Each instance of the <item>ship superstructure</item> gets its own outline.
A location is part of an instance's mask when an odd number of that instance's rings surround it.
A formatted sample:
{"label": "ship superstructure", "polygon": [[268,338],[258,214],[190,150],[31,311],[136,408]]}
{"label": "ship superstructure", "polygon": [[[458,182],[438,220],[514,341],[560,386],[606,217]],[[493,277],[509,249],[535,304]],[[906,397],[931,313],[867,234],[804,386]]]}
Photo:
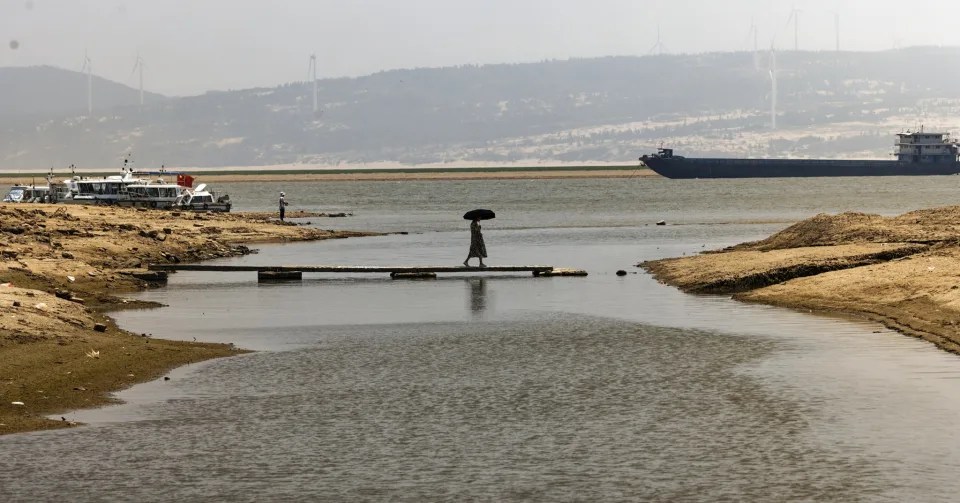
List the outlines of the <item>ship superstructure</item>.
{"label": "ship superstructure", "polygon": [[898,133],[895,145],[895,155],[898,161],[908,163],[957,163],[960,152],[957,143],[949,139],[949,133],[934,133],[924,132],[922,128],[919,132]]}

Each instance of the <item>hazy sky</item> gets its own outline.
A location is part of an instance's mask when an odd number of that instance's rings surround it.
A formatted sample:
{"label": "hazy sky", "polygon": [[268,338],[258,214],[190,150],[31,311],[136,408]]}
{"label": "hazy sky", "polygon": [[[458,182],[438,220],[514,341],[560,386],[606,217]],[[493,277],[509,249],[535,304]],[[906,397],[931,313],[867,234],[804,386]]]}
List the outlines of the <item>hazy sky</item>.
{"label": "hazy sky", "polygon": [[136,87],[136,77],[131,73],[138,53],[143,57],[146,89],[176,95],[200,93],[212,89],[237,89],[306,80],[309,53],[317,53],[319,77],[359,76],[386,69],[529,61],[610,55],[646,55],[654,52],[659,24],[663,53],[685,53],[752,49],[751,21],[756,24],[760,48],[793,49],[795,28],[788,21],[792,8],[799,9],[799,46],[801,50],[832,50],[835,46],[835,13],[840,21],[840,49],[875,50],[918,45],[960,45],[957,2],[939,0],[607,0],[0,0],[0,66],[52,65],[80,71],[85,51],[89,54],[95,74]]}

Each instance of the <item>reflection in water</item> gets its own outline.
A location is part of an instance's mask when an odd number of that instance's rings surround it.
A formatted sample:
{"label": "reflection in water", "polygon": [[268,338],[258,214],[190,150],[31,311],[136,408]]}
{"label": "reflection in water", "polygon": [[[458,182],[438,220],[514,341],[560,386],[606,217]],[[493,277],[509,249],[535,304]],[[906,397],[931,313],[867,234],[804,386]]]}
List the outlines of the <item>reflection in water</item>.
{"label": "reflection in water", "polygon": [[[957,358],[904,337],[772,308],[741,305],[721,296],[688,296],[640,274],[616,281],[610,272],[637,262],[759,239],[812,212],[857,210],[890,214],[955,199],[955,191],[932,176],[835,179],[666,180],[640,177],[631,179],[304,184],[304,204],[318,210],[356,211],[356,218],[324,220],[324,227],[413,233],[265,247],[260,254],[223,260],[229,264],[316,263],[459,263],[467,238],[452,215],[467,200],[482,201],[514,217],[498,226],[498,261],[529,264],[556,260],[592,272],[587,278],[457,277],[407,282],[342,276],[259,288],[233,274],[179,272],[167,288],[144,292],[137,297],[170,305],[168,309],[118,312],[118,322],[141,333],[162,325],[172,337],[234,343],[260,352],[209,362],[200,370],[155,383],[170,400],[139,405],[134,421],[0,437],[0,486],[5,502],[70,501],[323,500],[654,500],[797,500],[952,501],[960,488],[956,429],[947,418],[958,416]],[[283,187],[244,183],[225,188],[255,205]],[[660,218],[688,225],[653,226]]]}
{"label": "reflection in water", "polygon": [[[0,485],[6,502],[69,501],[433,501],[822,501],[935,501],[942,493],[956,494],[949,464],[935,477],[923,471],[926,486],[943,492],[890,496],[898,469],[884,469],[883,458],[845,443],[825,441],[809,432],[835,409],[827,404],[771,393],[762,381],[742,370],[786,349],[779,341],[692,330],[673,329],[587,316],[544,313],[516,321],[485,320],[481,323],[411,323],[289,328],[282,335],[310,340],[312,344],[290,351],[266,351],[212,362],[200,372],[165,383],[180,393],[179,398],[147,407],[147,420],[0,438]],[[503,283],[487,278],[493,294]],[[861,428],[876,435],[872,421]]]}
{"label": "reflection in water", "polygon": [[483,278],[472,278],[467,281],[470,290],[469,305],[471,312],[476,316],[480,316],[487,307],[487,291],[486,280]]}

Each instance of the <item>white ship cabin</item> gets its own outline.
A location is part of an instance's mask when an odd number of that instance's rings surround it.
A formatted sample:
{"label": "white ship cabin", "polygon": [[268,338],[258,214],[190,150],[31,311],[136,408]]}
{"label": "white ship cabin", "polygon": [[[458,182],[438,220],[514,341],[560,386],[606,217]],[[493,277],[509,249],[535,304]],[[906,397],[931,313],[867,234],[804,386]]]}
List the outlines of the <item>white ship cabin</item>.
{"label": "white ship cabin", "polygon": [[130,182],[123,177],[119,176],[110,176],[105,178],[85,179],[76,180],[76,192],[72,198],[77,201],[88,200],[113,201],[117,200],[125,187]]}
{"label": "white ship cabin", "polygon": [[223,195],[217,198],[213,193],[206,190],[206,184],[201,184],[195,189],[186,188],[173,204],[173,208],[201,211],[229,212],[232,206],[231,202],[228,195]]}
{"label": "white ship cabin", "polygon": [[957,162],[960,151],[958,144],[949,138],[949,133],[938,133],[924,132],[922,128],[919,132],[898,133],[895,145],[895,154],[898,161],[912,163],[952,163]]}
{"label": "white ship cabin", "polygon": [[161,178],[154,181],[146,181],[131,183],[124,187],[125,197],[120,198],[118,204],[125,205],[151,207],[154,208],[168,208],[175,202],[186,188],[175,183],[164,182]]}
{"label": "white ship cabin", "polygon": [[135,177],[129,158],[124,160],[124,164],[120,175],[92,178],[74,176],[68,183],[72,192],[72,198],[73,202],[85,204],[93,203],[102,204],[113,204],[125,196],[126,188],[129,184],[141,182],[141,178]]}
{"label": "white ship cabin", "polygon": [[2,202],[12,202],[16,203],[25,202],[49,202],[49,188],[44,186],[26,185],[13,185],[8,193],[3,197]]}

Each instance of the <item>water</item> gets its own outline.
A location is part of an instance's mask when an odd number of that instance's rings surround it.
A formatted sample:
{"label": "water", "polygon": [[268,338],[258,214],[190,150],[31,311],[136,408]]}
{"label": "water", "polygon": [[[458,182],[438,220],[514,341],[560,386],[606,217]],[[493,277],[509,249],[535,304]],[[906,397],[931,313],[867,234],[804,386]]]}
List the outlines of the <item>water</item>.
{"label": "water", "polygon": [[952,203],[954,177],[891,179],[669,181],[661,179],[517,181],[375,182],[233,185],[226,187],[241,210],[272,210],[274,195],[284,189],[293,208],[353,212],[353,217],[305,219],[322,228],[409,232],[368,238],[263,246],[257,255],[223,260],[227,263],[458,264],[466,254],[470,234],[459,214],[476,206],[496,209],[499,218],[483,223],[491,264],[545,264],[588,269],[587,278],[533,278],[510,274],[444,276],[434,281],[396,281],[372,275],[306,275],[302,283],[257,285],[254,273],[176,273],[167,287],[139,295],[170,307],[116,314],[123,327],[160,336],[234,343],[259,352],[175,370],[171,380],[143,384],[120,394],[128,405],[69,414],[91,427],[0,437],[0,486],[7,501],[194,500],[252,501],[351,500],[791,500],[950,501],[956,495],[960,447],[952,424],[960,409],[960,358],[868,323],[735,302],[722,296],[690,296],[657,283],[632,265],[646,259],[694,253],[762,237],[814,213],[853,210],[888,214]]}

